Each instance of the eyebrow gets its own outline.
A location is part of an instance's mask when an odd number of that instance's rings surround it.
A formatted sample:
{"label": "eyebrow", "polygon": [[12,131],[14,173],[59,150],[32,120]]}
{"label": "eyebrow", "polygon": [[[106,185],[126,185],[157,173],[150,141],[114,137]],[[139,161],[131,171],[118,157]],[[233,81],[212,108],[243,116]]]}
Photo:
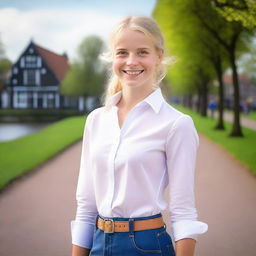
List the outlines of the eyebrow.
{"label": "eyebrow", "polygon": [[[149,48],[147,47],[141,47],[137,48],[137,50],[149,50]],[[119,50],[127,50],[127,48],[117,48],[116,50],[118,51]]]}

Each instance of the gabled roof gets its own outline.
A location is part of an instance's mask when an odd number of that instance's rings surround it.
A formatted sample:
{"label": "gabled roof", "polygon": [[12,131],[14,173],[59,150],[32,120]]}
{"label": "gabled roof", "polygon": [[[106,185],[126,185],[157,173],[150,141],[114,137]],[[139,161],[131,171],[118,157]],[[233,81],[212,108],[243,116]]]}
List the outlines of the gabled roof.
{"label": "gabled roof", "polygon": [[40,54],[47,65],[53,72],[57,79],[61,82],[64,78],[66,74],[70,67],[68,62],[68,58],[66,54],[62,55],[57,54],[53,52],[39,46],[33,42],[34,43],[32,43],[38,53],[39,54]]}

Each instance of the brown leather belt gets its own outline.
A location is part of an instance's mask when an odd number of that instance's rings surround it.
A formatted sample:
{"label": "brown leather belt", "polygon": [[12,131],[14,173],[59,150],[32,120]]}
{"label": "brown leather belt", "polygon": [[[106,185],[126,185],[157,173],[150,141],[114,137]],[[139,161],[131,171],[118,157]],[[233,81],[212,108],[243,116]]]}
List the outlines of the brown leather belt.
{"label": "brown leather belt", "polygon": [[[99,216],[97,222],[97,227],[102,230],[106,233],[123,232],[129,232],[129,221],[115,221],[112,219],[103,219]],[[162,216],[157,218],[142,220],[135,220],[134,223],[134,231],[139,231],[151,229],[155,229],[163,227],[165,224],[163,220]]]}

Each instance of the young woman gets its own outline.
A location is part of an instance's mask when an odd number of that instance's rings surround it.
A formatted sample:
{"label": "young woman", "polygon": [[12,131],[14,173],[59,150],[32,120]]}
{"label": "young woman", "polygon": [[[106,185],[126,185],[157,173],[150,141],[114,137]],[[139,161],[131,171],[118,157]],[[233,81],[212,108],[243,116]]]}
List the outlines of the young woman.
{"label": "young woman", "polygon": [[[111,36],[108,58],[110,59],[113,73],[105,93],[106,97],[104,106],[94,110],[88,115],[84,131],[80,168],[77,191],[77,211],[76,218],[72,223],[72,256],[79,256],[138,256],[165,256],[169,255],[184,256],[193,256],[197,237],[208,230],[207,224],[197,220],[197,211],[195,207],[194,190],[194,176],[196,156],[198,145],[198,136],[191,118],[175,109],[167,103],[163,97],[159,85],[165,74],[165,65],[166,61],[163,38],[160,29],[151,18],[143,16],[128,16],[118,23]],[[170,213],[171,221],[171,230],[175,244],[175,250],[170,236],[167,232],[161,213],[168,207]],[[164,191],[169,183],[169,203],[164,200]]]}

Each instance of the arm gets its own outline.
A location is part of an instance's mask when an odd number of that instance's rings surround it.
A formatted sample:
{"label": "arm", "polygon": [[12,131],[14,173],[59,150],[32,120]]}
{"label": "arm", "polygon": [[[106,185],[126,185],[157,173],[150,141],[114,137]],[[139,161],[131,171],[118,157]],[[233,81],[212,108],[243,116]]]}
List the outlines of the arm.
{"label": "arm", "polygon": [[199,141],[197,133],[194,126],[193,121],[188,115],[181,115],[174,123],[167,137],[166,148],[167,168],[168,168],[170,192],[170,200],[169,207],[171,218],[171,231],[175,240],[176,250],[176,256],[193,256],[194,254],[195,246],[198,235],[207,231],[207,224],[197,221],[197,211],[195,207],[194,184],[194,180],[196,157]]}
{"label": "arm", "polygon": [[175,242],[176,256],[193,256],[194,254],[196,242],[196,240],[188,238],[184,238],[186,239],[182,239]]}
{"label": "arm", "polygon": [[72,255],[76,256],[80,256],[89,255],[89,251],[92,246],[93,236],[97,214],[98,214],[96,204],[94,190],[92,173],[90,153],[90,147],[91,115],[89,114],[87,118],[84,130],[82,148],[80,166],[77,188],[76,193],[77,205],[76,218],[71,222],[72,244]]}
{"label": "arm", "polygon": [[89,256],[90,250],[91,249],[84,248],[76,245],[72,245],[72,256]]}

